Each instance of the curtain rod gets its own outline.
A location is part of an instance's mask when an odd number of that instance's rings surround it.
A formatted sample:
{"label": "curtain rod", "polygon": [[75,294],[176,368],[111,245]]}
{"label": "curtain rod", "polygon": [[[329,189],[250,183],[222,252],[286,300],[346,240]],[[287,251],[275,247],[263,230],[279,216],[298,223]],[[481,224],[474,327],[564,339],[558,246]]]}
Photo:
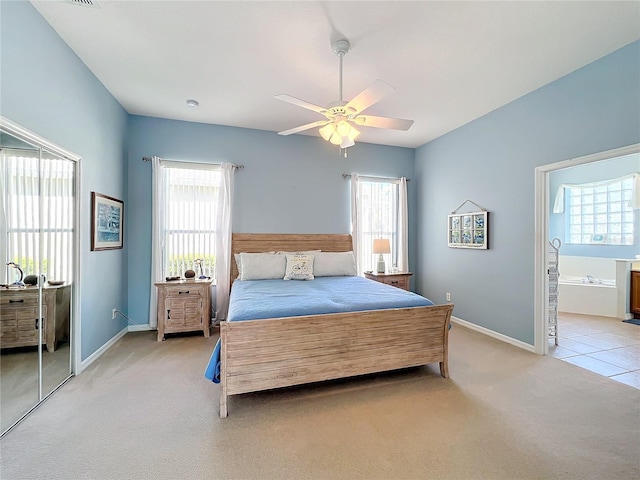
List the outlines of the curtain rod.
{"label": "curtain rod", "polygon": [[[399,178],[387,177],[368,176],[364,175],[360,175],[358,176],[365,179],[369,178],[369,179],[390,180],[399,180]],[[342,175],[343,179],[351,178],[352,174],[348,174],[344,173]],[[410,183],[410,181],[409,177],[405,180]]]}
{"label": "curtain rod", "polygon": [[[142,156],[142,161],[145,162],[149,162],[151,161],[153,157]],[[233,167],[237,169],[243,169],[245,165],[240,165],[232,164]],[[208,164],[215,165],[220,165],[220,163],[210,163]],[[174,160],[177,161],[185,162],[184,160]],[[171,161],[173,160],[167,159],[162,159],[165,160]],[[195,163],[204,163],[202,162],[192,162]]]}

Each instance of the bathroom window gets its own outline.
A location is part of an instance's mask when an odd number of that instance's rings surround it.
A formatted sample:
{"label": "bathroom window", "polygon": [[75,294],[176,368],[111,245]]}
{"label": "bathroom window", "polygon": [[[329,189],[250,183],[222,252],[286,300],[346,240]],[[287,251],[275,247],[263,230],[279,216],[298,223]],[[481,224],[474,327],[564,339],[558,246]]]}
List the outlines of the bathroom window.
{"label": "bathroom window", "polygon": [[615,181],[584,185],[567,187],[568,219],[569,226],[567,238],[567,243],[580,244],[633,245],[634,237],[634,212],[631,205],[633,182],[633,175]]}

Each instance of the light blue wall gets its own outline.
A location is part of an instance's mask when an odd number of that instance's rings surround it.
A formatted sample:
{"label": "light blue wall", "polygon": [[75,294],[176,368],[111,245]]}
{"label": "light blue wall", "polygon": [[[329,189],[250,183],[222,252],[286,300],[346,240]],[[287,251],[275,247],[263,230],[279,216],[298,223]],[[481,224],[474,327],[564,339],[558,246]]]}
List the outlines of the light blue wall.
{"label": "light blue wall", "polygon": [[[435,301],[443,302],[445,292],[451,292],[455,316],[532,345],[534,341],[534,167],[640,142],[640,42],[635,42],[615,52],[417,149],[415,178],[418,182],[418,231],[417,286],[419,291]],[[470,199],[490,211],[490,250],[480,251],[447,248],[446,239],[447,215],[466,199]]]}
{"label": "light blue wall", "polygon": [[[124,319],[111,320],[111,309],[115,307],[127,313],[136,323],[148,323],[151,207],[150,165],[141,161],[143,155],[206,161],[229,161],[247,166],[236,175],[234,231],[243,232],[349,232],[348,183],[340,177],[344,173],[410,177],[409,192],[411,265],[419,291],[437,302],[444,301],[444,292],[451,292],[456,305],[454,315],[527,343],[533,344],[534,167],[640,142],[640,41],[624,48],[416,150],[360,144],[350,150],[349,159],[343,159],[321,139],[302,136],[280,137],[274,133],[184,122],[129,116],[27,1],[0,2],[1,115],[81,156],[81,277],[78,281],[81,293],[82,356],[84,360],[126,326]],[[490,251],[474,251],[446,248],[446,215],[468,198],[491,210]],[[90,252],[89,207],[91,190],[125,200],[125,249],[105,252]]]}
{"label": "light blue wall", "polygon": [[[126,235],[128,250],[128,315],[135,323],[148,324],[149,307],[151,251],[151,164],[142,161],[142,157],[155,155],[165,158],[218,163],[224,161],[246,166],[235,174],[233,212],[233,231],[244,233],[350,233],[350,209],[349,182],[342,177],[343,173],[412,178],[414,173],[414,149],[383,146],[360,143],[350,148],[346,159],[338,155],[337,148],[319,138],[296,135],[284,137],[272,132],[133,116],[130,122],[130,142],[128,168],[128,229]],[[409,184],[410,260],[415,259],[416,211],[416,187],[412,180]]]}
{"label": "light blue wall", "polygon": [[628,246],[602,245],[582,245],[565,243],[565,234],[568,230],[568,223],[567,216],[563,213],[553,213],[553,205],[558,187],[562,184],[576,184],[610,180],[634,173],[640,172],[640,154],[634,154],[554,171],[549,173],[550,208],[549,213],[549,239],[558,238],[562,241],[560,255],[612,258],[631,258],[640,253],[640,210],[634,210],[634,245]]}
{"label": "light blue wall", "polygon": [[81,206],[81,274],[77,284],[81,292],[80,309],[83,360],[109,340],[126,325],[122,319],[111,320],[111,308],[124,309],[126,289],[123,285],[126,249],[102,252],[90,252],[90,192],[95,191],[118,198],[124,199],[124,165],[127,125],[127,114],[102,85],[29,3],[25,1],[1,1],[0,6],[0,66],[1,70],[0,113],[13,122],[82,157],[79,199]]}

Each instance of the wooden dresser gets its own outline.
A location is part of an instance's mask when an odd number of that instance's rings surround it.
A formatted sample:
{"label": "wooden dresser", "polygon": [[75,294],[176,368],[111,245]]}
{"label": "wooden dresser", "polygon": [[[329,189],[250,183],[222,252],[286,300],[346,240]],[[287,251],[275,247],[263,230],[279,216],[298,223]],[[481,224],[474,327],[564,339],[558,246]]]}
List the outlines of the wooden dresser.
{"label": "wooden dresser", "polygon": [[409,285],[410,277],[412,276],[412,272],[388,273],[385,274],[381,273],[369,272],[365,272],[365,278],[390,285],[409,291]]}
{"label": "wooden dresser", "polygon": [[210,325],[211,309],[210,292],[211,280],[180,280],[182,281],[160,282],[154,284],[158,289],[157,313],[158,333],[157,339],[159,342],[164,340],[167,333],[185,332],[202,330],[205,337],[210,337]]}
{"label": "wooden dresser", "polygon": [[43,330],[42,339],[49,352],[54,352],[58,340],[69,338],[70,300],[70,285],[48,286],[43,288],[42,309],[42,321],[39,321],[39,298],[37,286],[13,289],[0,289],[0,349],[38,345],[39,339],[39,328]]}

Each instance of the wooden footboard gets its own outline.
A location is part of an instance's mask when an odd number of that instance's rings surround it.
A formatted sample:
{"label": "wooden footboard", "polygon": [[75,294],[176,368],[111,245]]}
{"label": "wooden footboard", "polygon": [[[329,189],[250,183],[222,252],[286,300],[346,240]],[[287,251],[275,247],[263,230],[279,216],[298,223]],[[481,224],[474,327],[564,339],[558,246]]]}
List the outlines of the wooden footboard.
{"label": "wooden footboard", "polygon": [[227,397],[231,395],[417,366],[439,362],[441,376],[448,377],[448,330],[453,304],[443,305],[334,314],[233,322],[221,322],[221,372],[220,417],[227,417]]}

